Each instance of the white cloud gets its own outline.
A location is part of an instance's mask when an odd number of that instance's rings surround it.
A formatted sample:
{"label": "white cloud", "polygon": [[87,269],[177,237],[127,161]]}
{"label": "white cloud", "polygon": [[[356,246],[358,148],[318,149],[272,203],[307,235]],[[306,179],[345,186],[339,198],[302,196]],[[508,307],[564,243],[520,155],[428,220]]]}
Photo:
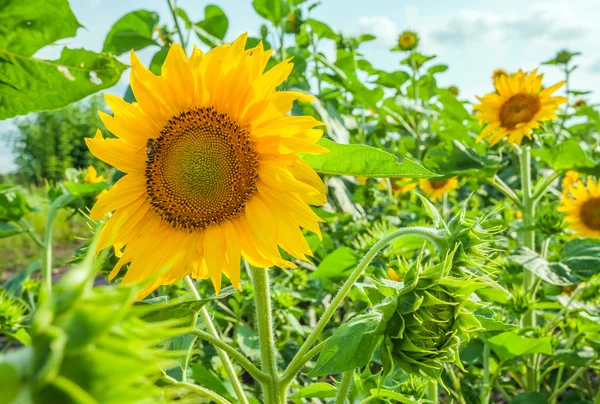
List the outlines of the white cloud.
{"label": "white cloud", "polygon": [[399,34],[398,26],[388,17],[384,16],[364,16],[359,18],[359,26],[361,30],[361,33],[368,33],[374,35],[380,43],[386,46],[391,46],[395,45]]}

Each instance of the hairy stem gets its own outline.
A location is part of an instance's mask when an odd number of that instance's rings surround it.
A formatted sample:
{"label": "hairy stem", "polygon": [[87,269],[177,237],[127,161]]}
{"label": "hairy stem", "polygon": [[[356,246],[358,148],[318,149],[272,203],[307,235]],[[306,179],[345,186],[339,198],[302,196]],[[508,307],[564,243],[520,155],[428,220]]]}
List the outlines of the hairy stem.
{"label": "hairy stem", "polygon": [[480,404],[486,404],[490,401],[488,401],[491,388],[490,387],[490,370],[489,366],[490,352],[490,348],[488,344],[484,344],[483,355],[483,385],[482,389],[480,393]]}
{"label": "hairy stem", "polygon": [[179,24],[178,18],[176,12],[177,14],[177,7],[175,3],[175,0],[168,0],[169,9],[170,9],[175,25],[179,37],[181,42],[181,45],[185,52],[187,45],[186,41],[185,41],[183,33]]}
{"label": "hairy stem", "polygon": [[344,404],[349,393],[350,389],[352,385],[354,374],[354,369],[347,371],[343,374],[341,382],[338,388],[338,392],[336,398],[336,404]]}
{"label": "hairy stem", "polygon": [[50,298],[52,287],[52,240],[54,223],[58,210],[69,203],[74,197],[70,194],[63,194],[54,200],[51,204],[49,209],[45,227],[43,243],[42,264],[42,287],[45,291],[46,295]]}
{"label": "hairy stem", "polygon": [[180,382],[170,376],[164,375],[163,380],[168,383],[172,386],[175,387],[183,388],[195,393],[200,396],[209,398],[217,404],[233,404],[223,397],[216,393],[212,391],[197,385],[185,382]]}

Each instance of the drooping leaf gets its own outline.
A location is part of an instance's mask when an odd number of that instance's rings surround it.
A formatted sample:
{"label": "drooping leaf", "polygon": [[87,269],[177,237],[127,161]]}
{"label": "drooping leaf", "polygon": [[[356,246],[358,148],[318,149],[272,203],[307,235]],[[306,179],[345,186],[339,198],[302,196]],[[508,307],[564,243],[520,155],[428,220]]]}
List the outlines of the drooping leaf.
{"label": "drooping leaf", "polygon": [[595,352],[593,348],[586,346],[580,346],[570,349],[560,349],[555,351],[553,355],[554,359],[554,363],[559,364],[566,366],[575,366],[582,367],[587,366],[593,361],[595,356]]}
{"label": "drooping leaf", "polygon": [[210,4],[204,8],[204,19],[195,24],[197,35],[203,42],[210,46],[217,46],[221,40],[222,41],[226,34],[228,29],[228,18],[222,9],[218,6]]}
{"label": "drooping leaf", "polygon": [[519,247],[510,254],[510,259],[519,264],[545,281],[550,284],[560,286],[565,286],[579,283],[580,281],[571,271],[569,267],[563,263],[559,262],[549,262],[533,251],[525,247]]}
{"label": "drooping leaf", "polygon": [[552,354],[551,337],[546,337],[532,338],[515,334],[515,333],[508,331],[489,338],[486,342],[494,352],[498,356],[500,360],[505,361],[525,354],[540,353],[548,355]]}
{"label": "drooping leaf", "polygon": [[439,101],[443,106],[445,111],[452,115],[456,120],[463,121],[469,118],[470,114],[465,108],[463,104],[449,91],[444,89],[438,89]]}
{"label": "drooping leaf", "polygon": [[572,273],[576,275],[581,281],[586,281],[596,274],[600,272],[600,240],[591,238],[576,238],[566,242],[563,251],[561,262],[569,267]]}
{"label": "drooping leaf", "polygon": [[112,27],[106,37],[103,47],[103,52],[109,52],[116,55],[120,55],[133,49],[138,50],[142,49],[148,46],[158,46],[158,44],[153,38],[159,19],[158,13],[145,10],[137,10],[126,14],[119,19]]}
{"label": "drooping leaf", "polygon": [[385,151],[361,144],[339,144],[326,139],[322,139],[317,143],[331,151],[321,155],[302,155],[305,162],[318,172],[333,175],[342,175],[361,176],[381,178],[429,178],[435,176],[435,174],[417,163],[407,159],[399,162],[397,157]]}
{"label": "drooping leaf", "polygon": [[355,317],[335,331],[333,335],[327,340],[315,366],[310,373],[311,376],[321,376],[331,374],[339,374],[349,370],[364,366],[369,362],[378,343],[382,336],[377,330],[384,317],[379,313],[373,310],[373,312]]}
{"label": "drooping leaf", "polygon": [[39,49],[60,39],[75,36],[77,29],[82,26],[77,20],[70,8],[67,0],[5,0],[0,5],[0,50],[7,50],[25,56],[31,56]]}
{"label": "drooping leaf", "polygon": [[493,177],[504,165],[500,157],[495,155],[481,155],[471,148],[466,146],[459,142],[455,141],[451,143],[446,143],[430,148],[427,152],[424,158],[424,163],[425,167],[441,175],[452,176],[456,175],[469,177],[484,178]]}
{"label": "drooping leaf", "polygon": [[4,119],[34,111],[58,109],[103,89],[114,86],[118,81],[122,73],[127,67],[111,55],[103,53],[99,54],[82,49],[70,49],[64,48],[59,59],[53,61],[43,60],[10,52],[4,49],[0,49],[0,119]]}
{"label": "drooping leaf", "polygon": [[332,385],[327,383],[319,382],[307,386],[300,389],[300,390],[289,397],[291,399],[301,399],[320,398],[335,397],[337,393],[337,389]]}
{"label": "drooping leaf", "polygon": [[310,26],[312,33],[317,35],[318,38],[321,39],[325,38],[333,40],[337,40],[341,37],[333,31],[328,25],[323,22],[317,20],[311,19],[307,19],[304,23]]}

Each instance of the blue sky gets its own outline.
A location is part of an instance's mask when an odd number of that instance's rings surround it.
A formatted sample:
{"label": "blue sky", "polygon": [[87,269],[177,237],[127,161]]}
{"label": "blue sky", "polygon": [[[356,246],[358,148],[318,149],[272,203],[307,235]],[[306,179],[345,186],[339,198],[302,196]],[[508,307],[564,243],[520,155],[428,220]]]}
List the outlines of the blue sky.
{"label": "blue sky", "polygon": [[[361,51],[377,68],[393,69],[398,66],[400,54],[388,52],[399,33],[406,29],[417,30],[422,40],[422,53],[438,55],[438,62],[449,65],[449,70],[438,77],[439,85],[458,85],[463,98],[472,100],[474,96],[490,92],[490,74],[496,67],[511,71],[538,68],[541,62],[551,58],[561,48],[583,52],[572,80],[572,88],[593,91],[588,100],[600,102],[600,54],[596,43],[600,37],[600,0],[504,0],[500,2],[481,0],[324,0],[312,12],[311,17],[326,22],[335,30],[348,34],[371,33],[377,36],[377,40],[364,45]],[[106,34],[114,22],[127,12],[139,9],[153,10],[159,13],[161,24],[173,24],[166,0],[70,0],[72,9],[82,25],[75,38],[65,40],[39,51],[36,56],[52,59],[58,57],[62,46],[77,47],[100,51]],[[229,18],[229,28],[226,39],[231,40],[244,31],[257,36],[262,19],[254,12],[250,0],[214,0],[209,3],[220,5]],[[203,19],[203,8],[208,2],[196,0],[179,0],[178,5],[185,10],[194,22]],[[14,170],[13,158],[5,141],[0,141],[0,173]],[[540,70],[545,73],[545,84],[562,79],[561,73],[553,66],[542,66]],[[118,85],[107,91],[121,95],[127,85],[128,75],[126,71]],[[14,130],[11,120],[0,122],[0,134]],[[144,62],[149,62],[154,50],[144,50],[140,56]],[[324,51],[333,53],[334,44],[326,44]],[[127,63],[128,55],[123,55],[123,61]]]}

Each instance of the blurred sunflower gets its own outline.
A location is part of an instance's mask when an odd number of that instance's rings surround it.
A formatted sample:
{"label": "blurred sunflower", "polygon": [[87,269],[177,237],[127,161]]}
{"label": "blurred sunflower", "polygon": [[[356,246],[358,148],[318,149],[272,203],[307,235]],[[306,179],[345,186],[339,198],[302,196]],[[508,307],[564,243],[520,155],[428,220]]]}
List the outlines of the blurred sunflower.
{"label": "blurred sunflower", "polygon": [[551,95],[563,85],[565,80],[543,90],[541,88],[543,75],[538,75],[536,69],[530,73],[525,73],[520,70],[515,74],[501,77],[495,81],[496,93],[487,94],[482,98],[477,98],[482,102],[472,107],[478,112],[478,116],[481,123],[486,122],[487,124],[476,141],[488,138],[492,146],[498,143],[502,138],[507,137],[508,143],[520,145],[524,136],[531,138],[531,131],[540,127],[540,122],[550,120],[558,117],[555,113],[559,105],[567,101],[566,97],[551,97]]}
{"label": "blurred sunflower", "polygon": [[[389,178],[392,189],[392,193],[396,196],[402,193],[407,192],[417,187],[418,183],[412,179],[408,178]],[[379,190],[387,190],[387,181],[383,180],[379,184]]]}
{"label": "blurred sunflower", "polygon": [[101,182],[104,182],[105,180],[104,176],[98,176],[96,170],[92,165],[88,166],[87,170],[85,174],[85,181],[88,183],[93,184]]}
{"label": "blurred sunflower", "polygon": [[111,94],[105,97],[115,116],[100,112],[103,123],[119,139],[104,139],[98,130],[95,138],[85,140],[93,155],[127,173],[93,207],[90,218],[97,220],[114,211],[102,229],[98,243],[98,250],[113,246],[121,256],[109,277],[113,279],[125,264],[130,264],[122,283],[129,284],[151,279],[139,297],[146,295],[161,285],[170,284],[188,275],[203,279],[210,277],[218,294],[223,273],[236,288],[240,286],[240,255],[254,266],[295,267],[292,263],[282,258],[278,246],[296,258],[305,260],[312,252],[302,233],[301,227],[320,235],[319,218],[308,206],[326,203],[325,187],[318,175],[295,152],[324,154],[328,150],[314,143],[322,137],[322,130],[313,128],[324,124],[309,116],[286,116],[294,101],[310,101],[312,97],[294,91],[276,92],[275,88],[287,78],[294,66],[287,59],[263,73],[272,51],[264,51],[262,43],[245,51],[247,34],[243,34],[232,43],[216,47],[206,54],[195,48],[189,60],[179,44],[171,45],[159,77],[150,72],[132,51],[130,81],[137,103],[130,104]]}
{"label": "blurred sunflower", "polygon": [[398,37],[398,46],[401,50],[408,51],[415,49],[418,45],[419,39],[418,35],[412,31],[405,31]]}
{"label": "blurred sunflower", "polygon": [[453,190],[459,188],[458,181],[457,177],[453,177],[448,179],[439,181],[424,179],[420,180],[419,187],[423,192],[430,200],[434,202],[440,200],[444,194],[447,194]]}
{"label": "blurred sunflower", "polygon": [[579,180],[579,176],[578,172],[570,170],[568,170],[565,174],[561,184],[563,191],[562,190],[563,195],[568,195],[570,191],[570,188]]}
{"label": "blurred sunflower", "polygon": [[563,194],[558,211],[566,213],[566,217],[565,221],[569,224],[568,228],[573,231],[579,236],[586,237],[600,238],[600,185],[591,177],[587,177],[587,188],[580,179],[568,186],[568,192]]}

